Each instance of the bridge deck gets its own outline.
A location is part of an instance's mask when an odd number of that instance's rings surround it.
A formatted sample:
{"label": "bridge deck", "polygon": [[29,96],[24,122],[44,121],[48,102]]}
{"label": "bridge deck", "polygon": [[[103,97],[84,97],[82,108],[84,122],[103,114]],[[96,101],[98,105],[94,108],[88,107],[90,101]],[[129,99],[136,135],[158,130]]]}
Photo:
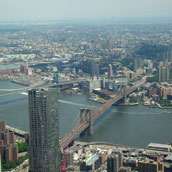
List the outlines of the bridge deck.
{"label": "bridge deck", "polygon": [[10,131],[13,131],[14,133],[23,137],[25,136],[26,132],[23,131],[13,127],[6,125],[6,129]]}

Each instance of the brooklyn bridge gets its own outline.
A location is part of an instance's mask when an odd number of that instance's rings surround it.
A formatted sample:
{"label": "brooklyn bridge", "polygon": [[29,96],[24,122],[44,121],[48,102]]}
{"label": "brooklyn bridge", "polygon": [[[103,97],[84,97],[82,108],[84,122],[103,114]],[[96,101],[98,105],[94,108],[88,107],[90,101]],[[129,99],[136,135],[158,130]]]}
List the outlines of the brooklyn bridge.
{"label": "brooklyn bridge", "polygon": [[146,78],[143,78],[142,81],[141,81],[133,86],[128,88],[124,87],[123,91],[118,91],[114,94],[112,98],[107,101],[107,102],[103,104],[98,108],[94,110],[88,109],[89,108],[84,108],[80,109],[80,117],[79,121],[60,141],[61,150],[65,148],[70,144],[77,138],[81,135],[84,134],[94,135],[94,125],[95,121],[101,117],[112,105],[116,104],[121,100],[125,101],[126,97],[127,96],[131,93],[138,89],[141,85],[145,82]]}

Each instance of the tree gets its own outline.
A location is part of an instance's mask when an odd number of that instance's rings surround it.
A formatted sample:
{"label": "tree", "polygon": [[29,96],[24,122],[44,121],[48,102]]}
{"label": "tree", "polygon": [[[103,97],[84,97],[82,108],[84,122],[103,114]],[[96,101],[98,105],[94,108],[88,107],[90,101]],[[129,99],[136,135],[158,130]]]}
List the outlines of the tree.
{"label": "tree", "polygon": [[10,167],[11,168],[15,168],[17,166],[15,162],[12,160],[13,161],[9,161],[8,163]]}
{"label": "tree", "polygon": [[2,164],[2,168],[5,169],[10,169],[10,167],[9,163],[5,163],[7,164]]}
{"label": "tree", "polygon": [[24,142],[19,142],[18,145],[19,154],[20,152],[24,152],[28,151],[28,145]]}

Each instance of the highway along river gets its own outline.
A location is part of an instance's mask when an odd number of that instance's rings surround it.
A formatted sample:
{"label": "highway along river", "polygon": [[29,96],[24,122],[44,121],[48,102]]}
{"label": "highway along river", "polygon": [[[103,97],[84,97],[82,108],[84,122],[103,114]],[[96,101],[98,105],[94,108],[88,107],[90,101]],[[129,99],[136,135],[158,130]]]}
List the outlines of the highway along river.
{"label": "highway along river", "polygon": [[[128,146],[141,147],[145,148],[150,142],[161,143],[166,143],[172,140],[172,110],[165,110],[154,108],[149,108],[142,105],[132,106],[113,107],[104,115],[103,119],[99,120],[94,127],[94,136],[85,136],[80,140],[85,141],[98,141],[109,142]],[[29,131],[28,110],[28,104],[27,95],[17,93],[4,96],[0,96],[0,120],[6,120],[7,124],[13,127],[18,128],[22,130]],[[95,108],[101,104],[88,100],[87,95],[67,95],[59,94],[59,122],[60,136],[62,137],[75,123],[76,118],[79,117],[79,108],[86,107]],[[0,89],[6,88],[5,89],[9,88],[13,89],[22,87],[21,85],[15,84],[8,81],[4,81],[0,80]]]}

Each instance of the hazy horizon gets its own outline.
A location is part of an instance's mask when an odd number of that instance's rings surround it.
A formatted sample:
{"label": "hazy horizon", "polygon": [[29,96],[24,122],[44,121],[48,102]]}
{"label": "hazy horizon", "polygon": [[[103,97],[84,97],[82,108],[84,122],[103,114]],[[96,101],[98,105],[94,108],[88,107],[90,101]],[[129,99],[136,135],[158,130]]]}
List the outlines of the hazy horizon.
{"label": "hazy horizon", "polygon": [[16,21],[31,20],[35,21],[44,20],[66,20],[99,19],[110,19],[129,18],[127,19],[136,18],[158,18],[159,15],[162,18],[172,18],[172,9],[171,11],[172,1],[170,0],[143,0],[145,1],[137,0],[79,0],[28,0],[2,0],[0,3],[0,21]]}
{"label": "hazy horizon", "polygon": [[121,24],[138,25],[156,24],[160,25],[167,24],[172,24],[172,17],[163,17],[159,16],[159,17],[122,17],[111,17],[103,18],[105,17],[99,18],[73,18],[55,19],[24,19],[6,20],[1,20],[0,18],[0,26],[7,25],[47,25],[51,24],[66,25],[107,25]]}

